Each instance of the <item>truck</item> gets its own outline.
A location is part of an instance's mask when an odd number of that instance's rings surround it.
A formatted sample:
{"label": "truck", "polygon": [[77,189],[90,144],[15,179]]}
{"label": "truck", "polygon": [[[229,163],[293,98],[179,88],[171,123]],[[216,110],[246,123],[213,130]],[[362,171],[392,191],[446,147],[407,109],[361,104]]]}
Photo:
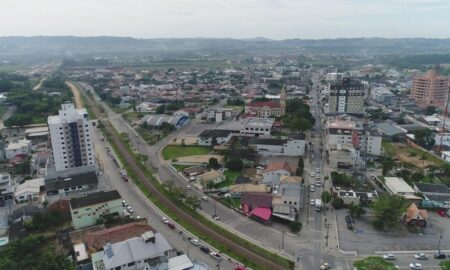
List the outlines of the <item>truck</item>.
{"label": "truck", "polygon": [[316,199],[315,201],[315,205],[316,211],[321,211],[322,205],[322,203],[321,199]]}

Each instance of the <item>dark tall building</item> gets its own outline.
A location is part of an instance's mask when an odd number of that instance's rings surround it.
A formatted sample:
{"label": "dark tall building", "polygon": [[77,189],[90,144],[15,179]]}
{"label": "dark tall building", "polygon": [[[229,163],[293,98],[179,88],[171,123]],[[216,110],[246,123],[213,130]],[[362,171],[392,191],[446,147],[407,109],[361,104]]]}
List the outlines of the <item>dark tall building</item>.
{"label": "dark tall building", "polygon": [[348,78],[345,78],[335,83],[331,84],[330,88],[329,97],[329,113],[338,113],[361,114],[364,112],[365,88],[360,81]]}

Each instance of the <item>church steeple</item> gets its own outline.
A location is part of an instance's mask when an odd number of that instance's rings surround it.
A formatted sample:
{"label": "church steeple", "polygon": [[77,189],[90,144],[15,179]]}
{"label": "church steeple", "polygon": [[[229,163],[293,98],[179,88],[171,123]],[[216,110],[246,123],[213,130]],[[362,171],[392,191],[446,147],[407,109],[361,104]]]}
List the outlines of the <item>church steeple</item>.
{"label": "church steeple", "polygon": [[285,87],[283,84],[280,94],[280,100],[281,114],[282,116],[286,114],[286,92]]}

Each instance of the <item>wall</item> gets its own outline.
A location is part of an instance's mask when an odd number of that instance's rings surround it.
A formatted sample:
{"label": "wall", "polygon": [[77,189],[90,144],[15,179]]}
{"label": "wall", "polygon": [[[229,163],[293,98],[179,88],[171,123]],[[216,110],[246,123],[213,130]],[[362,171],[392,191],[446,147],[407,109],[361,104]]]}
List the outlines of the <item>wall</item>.
{"label": "wall", "polygon": [[107,202],[88,206],[77,209],[71,209],[71,213],[73,225],[77,229],[95,225],[97,221],[101,216],[106,214],[117,213],[121,216],[123,208],[121,199],[111,201]]}

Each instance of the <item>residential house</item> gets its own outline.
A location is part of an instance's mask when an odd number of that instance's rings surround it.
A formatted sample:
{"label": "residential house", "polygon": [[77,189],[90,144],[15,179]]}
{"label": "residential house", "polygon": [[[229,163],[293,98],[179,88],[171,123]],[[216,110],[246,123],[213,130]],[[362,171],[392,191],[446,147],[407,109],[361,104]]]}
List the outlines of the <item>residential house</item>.
{"label": "residential house", "polygon": [[210,171],[205,173],[201,175],[197,176],[197,180],[203,185],[201,186],[206,186],[210,183],[217,184],[222,182],[226,180],[226,176],[221,172],[216,170],[212,170]]}
{"label": "residential house", "polygon": [[278,183],[281,176],[290,176],[295,174],[297,167],[297,166],[290,164],[286,161],[282,161],[278,161],[270,163],[269,163],[265,169],[262,174],[263,179],[263,183],[268,184],[276,184]]}
{"label": "residential house", "polygon": [[245,194],[250,193],[269,193],[273,190],[272,189],[271,185],[264,184],[260,183],[242,183],[244,184],[239,184],[231,185],[228,192],[230,193],[232,197],[241,197]]}
{"label": "residential house", "polygon": [[230,141],[232,133],[232,131],[226,130],[217,130],[213,129],[215,130],[205,130],[201,133],[199,135],[197,140],[197,144],[203,146],[209,146],[226,144]]}
{"label": "residential house", "polygon": [[29,140],[23,139],[15,142],[11,142],[6,148],[5,151],[5,155],[7,159],[9,159],[13,158],[18,155],[29,155],[31,152],[31,141]]}
{"label": "residential house", "polygon": [[91,193],[81,197],[75,198],[70,199],[70,207],[73,225],[74,225],[75,229],[78,229],[94,225],[97,223],[98,219],[106,215],[122,215],[123,212],[122,199],[120,195],[116,189],[112,191],[104,192],[103,191],[99,192]]}
{"label": "residential house", "polygon": [[27,180],[21,184],[16,187],[14,194],[14,196],[16,203],[21,203],[34,201],[38,199],[38,198],[44,190],[45,181],[44,178],[37,178],[35,179]]}
{"label": "residential house", "polygon": [[[168,269],[168,266],[163,267],[162,265],[168,263],[168,259],[173,249],[161,233],[157,232],[149,231],[138,237],[134,237],[126,240],[111,244],[107,244],[103,247],[103,251],[92,254],[92,261],[94,270],[104,270],[102,269],[114,270],[118,269],[123,270],[162,269]],[[161,268],[155,268],[159,266]]]}
{"label": "residential house", "polygon": [[241,200],[240,200],[243,211],[247,216],[254,216],[264,221],[264,222],[268,222],[272,214],[272,194],[268,193],[245,193]]}
{"label": "residential house", "polygon": [[14,184],[12,183],[10,174],[1,174],[0,177],[0,204],[4,206],[4,202],[8,200],[12,200],[14,197]]}
{"label": "residential house", "polygon": [[412,203],[407,209],[405,214],[404,217],[406,224],[411,225],[418,227],[426,227],[428,215],[427,210],[419,210],[416,204]]}
{"label": "residential house", "polygon": [[143,221],[133,222],[109,228],[100,230],[92,231],[88,231],[83,235],[84,242],[86,246],[89,250],[100,250],[109,243],[113,244],[119,242],[124,241],[130,238],[137,237],[153,229],[148,225],[146,220]]}

